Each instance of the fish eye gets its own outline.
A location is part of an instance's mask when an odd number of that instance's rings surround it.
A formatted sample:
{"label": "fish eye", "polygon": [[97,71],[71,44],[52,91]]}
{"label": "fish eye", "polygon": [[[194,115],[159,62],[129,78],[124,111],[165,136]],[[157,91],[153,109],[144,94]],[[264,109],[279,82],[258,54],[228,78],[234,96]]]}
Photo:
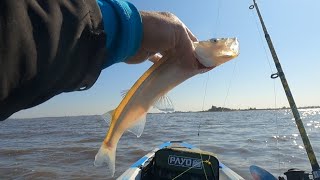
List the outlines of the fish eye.
{"label": "fish eye", "polygon": [[218,38],[211,38],[210,41],[212,43],[217,43],[222,39]]}

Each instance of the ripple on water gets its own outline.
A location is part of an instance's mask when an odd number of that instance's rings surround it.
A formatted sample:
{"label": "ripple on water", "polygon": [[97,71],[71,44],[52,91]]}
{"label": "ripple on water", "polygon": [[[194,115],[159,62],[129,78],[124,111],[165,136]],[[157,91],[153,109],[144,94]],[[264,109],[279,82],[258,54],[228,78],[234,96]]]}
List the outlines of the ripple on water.
{"label": "ripple on water", "polygon": [[[130,133],[125,133],[118,144],[116,163],[116,176],[120,175],[135,161],[165,141],[176,140],[182,140],[199,146],[204,150],[217,154],[220,160],[247,179],[251,178],[248,168],[254,163],[278,175],[291,167],[309,170],[310,166],[304,149],[298,148],[303,144],[295,125],[291,119],[292,115],[291,111],[282,110],[280,111],[246,111],[218,113],[185,113],[163,114],[148,114],[146,126],[140,139]],[[98,116],[45,118],[24,120],[18,119],[1,122],[0,131],[0,179],[105,179],[106,171],[105,167],[99,168],[93,166],[94,157],[104,138],[108,125]],[[305,111],[302,121],[312,124],[306,129],[315,152],[320,152],[320,130],[319,126],[320,112]],[[315,154],[319,160],[319,154]]]}

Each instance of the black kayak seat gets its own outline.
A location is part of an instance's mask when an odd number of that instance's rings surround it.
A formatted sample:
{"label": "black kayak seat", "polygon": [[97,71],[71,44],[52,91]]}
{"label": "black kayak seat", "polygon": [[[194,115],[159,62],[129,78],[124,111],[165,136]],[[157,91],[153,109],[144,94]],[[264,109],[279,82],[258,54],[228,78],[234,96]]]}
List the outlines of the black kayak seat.
{"label": "black kayak seat", "polygon": [[207,180],[205,179],[214,180],[219,180],[219,161],[213,153],[200,150],[196,149],[190,149],[183,147],[175,147],[173,148],[167,148],[161,149],[156,152],[154,157],[150,163],[145,167],[143,167],[141,176],[143,180],[147,179],[160,180],[170,180],[174,179],[179,180]]}

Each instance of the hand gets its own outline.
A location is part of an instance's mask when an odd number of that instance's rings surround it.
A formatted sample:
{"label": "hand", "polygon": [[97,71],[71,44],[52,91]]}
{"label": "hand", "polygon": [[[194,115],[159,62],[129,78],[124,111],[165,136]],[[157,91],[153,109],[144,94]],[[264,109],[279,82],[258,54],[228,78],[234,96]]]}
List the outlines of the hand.
{"label": "hand", "polygon": [[160,53],[163,57],[169,54],[179,58],[174,59],[187,59],[182,57],[185,57],[195,59],[193,52],[193,42],[198,40],[191,32],[183,23],[181,20],[174,15],[170,13],[164,12],[140,12],[142,18],[143,28],[143,37],[140,49],[138,51],[135,55],[125,62],[129,64],[140,63],[148,59],[154,62],[160,59],[162,57],[155,54]]}

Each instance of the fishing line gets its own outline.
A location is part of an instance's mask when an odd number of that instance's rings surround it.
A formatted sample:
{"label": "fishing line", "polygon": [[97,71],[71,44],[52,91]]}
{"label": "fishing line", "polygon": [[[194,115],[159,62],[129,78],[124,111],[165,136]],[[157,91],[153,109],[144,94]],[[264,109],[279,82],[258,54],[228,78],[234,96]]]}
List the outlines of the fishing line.
{"label": "fishing line", "polygon": [[210,72],[205,73],[207,74],[207,77],[205,81],[205,87],[203,100],[202,107],[202,111],[204,111],[204,105],[207,91],[207,86],[209,78],[209,76]]}
{"label": "fishing line", "polygon": [[[229,95],[231,85],[233,81],[232,80],[234,79],[237,62],[235,60],[234,64],[232,74],[228,84],[227,91],[227,93],[224,101],[224,105],[223,107],[225,106],[227,98]],[[207,88],[209,77],[209,72],[208,71],[207,76],[205,83],[205,89],[204,94],[202,107],[202,111],[204,111],[204,104],[207,92]],[[197,135],[198,135],[198,145],[201,150],[201,140],[200,135],[201,121],[199,117],[198,131]],[[203,157],[201,151],[200,153],[201,161],[205,177],[207,180],[207,175],[205,171]],[[189,170],[191,169],[189,169],[184,172],[176,177],[174,179],[180,176]],[[223,108],[222,110],[222,112],[224,112]],[[225,128],[223,127],[222,127],[223,129]]]}
{"label": "fishing line", "polygon": [[259,26],[259,25],[255,16],[254,17],[254,13],[255,12],[251,11],[251,15],[254,20],[254,21],[256,25],[257,30],[259,34],[260,40],[260,42],[264,50],[264,53],[266,57],[270,70],[271,74],[273,74],[274,73],[272,69],[271,63],[269,57],[264,43],[262,42],[264,42],[263,37],[260,31]]}
{"label": "fishing line", "polygon": [[[205,80],[205,84],[204,93],[202,105],[202,111],[204,111],[204,105],[206,97],[207,91],[207,87],[209,79],[209,76],[210,72],[205,73],[207,74],[207,76]],[[200,135],[201,121],[199,117],[198,126],[198,130],[197,134],[198,138],[198,145],[200,149],[201,147],[201,142]]]}
{"label": "fishing line", "polygon": [[[276,147],[277,151],[278,165],[278,175],[282,174],[280,172],[281,165],[280,158],[279,140],[279,128],[278,119],[279,119],[276,112],[277,106],[277,100],[276,87],[276,83],[277,82],[273,81],[273,85],[274,101],[275,116],[276,128]],[[255,12],[251,11],[251,18],[255,20],[254,21],[256,25],[257,30],[259,34],[260,40],[260,42],[264,50],[264,53],[266,57],[270,70],[271,74],[274,74],[268,54],[265,46],[262,34],[261,34],[257,18],[254,13]]]}
{"label": "fishing line", "polygon": [[[277,152],[278,164],[278,174],[279,172],[278,176],[282,175],[281,174],[280,170],[281,166],[280,157],[279,139],[279,138],[277,138],[276,141]],[[274,108],[277,109],[277,102],[276,85],[275,83],[277,82],[273,81],[274,91]],[[275,109],[275,114],[276,126],[276,130],[277,136],[279,137],[278,118],[276,111]]]}
{"label": "fishing line", "polygon": [[[218,4],[217,15],[215,22],[215,27],[213,29],[215,30],[213,34],[214,37],[216,37],[218,33],[219,29],[220,19],[220,12],[221,0],[218,0]],[[216,31],[215,29],[216,27]]]}
{"label": "fishing line", "polygon": [[[205,177],[206,180],[208,180],[207,174],[204,167],[203,161],[203,157],[201,151],[199,152],[201,159],[201,161],[197,163],[196,163],[191,167],[187,169],[183,172],[177,175],[176,177],[172,178],[172,180],[174,180],[178,178],[184,174],[186,173],[193,168],[197,166],[201,163],[202,165]],[[204,94],[202,107],[202,111],[204,111],[204,103],[206,95],[207,89],[207,85],[209,78],[209,73],[208,71],[207,76],[205,83],[205,89]],[[201,121],[199,117],[198,130],[198,134],[197,132],[198,138],[198,146],[200,150],[201,148],[201,142],[200,133]]]}
{"label": "fishing line", "polygon": [[[202,111],[204,111],[204,105],[207,91],[207,87],[209,79],[209,76],[210,72],[205,73],[207,74],[207,76],[205,80],[205,86],[203,100],[202,107]],[[199,117],[198,120],[199,118],[198,125],[198,130],[197,134],[198,138],[198,146],[200,150],[201,148],[201,140],[200,135],[201,121]],[[203,159],[201,151],[199,154],[200,154],[201,160],[202,165],[206,180],[207,180],[207,175],[205,171],[205,169],[203,163]],[[178,175],[180,176],[183,174]],[[183,172],[184,173],[187,171]],[[189,168],[188,170],[190,170]]]}
{"label": "fishing line", "polygon": [[[218,31],[220,15],[220,10],[221,2],[222,1],[218,0],[218,5],[217,14],[215,22],[215,27],[213,27],[214,31],[213,32],[213,37],[217,36]],[[207,91],[207,87],[209,79],[210,72],[207,72],[207,76],[205,80],[205,87],[203,99],[202,106],[202,111],[204,111],[204,107]],[[200,118],[199,117],[198,126],[198,130],[197,134],[198,138],[198,145],[201,150],[201,140],[200,136],[201,122]],[[207,179],[207,175],[205,171],[205,169],[203,165],[203,158],[201,153],[200,151],[201,160],[205,176],[206,180]]]}
{"label": "fishing line", "polygon": [[[192,165],[193,166],[189,168],[184,171],[173,178],[171,179],[174,180],[175,180],[181,176],[186,173],[193,168],[196,167],[197,167],[201,162],[203,166],[203,162],[207,162],[206,161],[202,161],[200,162],[195,163]],[[206,180],[208,180],[206,173],[205,175]],[[203,172],[207,173],[205,171]]]}
{"label": "fishing line", "polygon": [[[216,37],[218,33],[220,20],[220,14],[221,0],[217,0],[217,15],[215,21],[215,27],[213,27],[213,37]],[[207,78],[205,80],[205,87],[203,99],[202,106],[202,111],[204,111],[204,106],[207,90],[207,86],[209,78],[209,76],[210,72],[207,73]],[[198,128],[198,132],[197,134],[199,138],[199,147],[200,145],[200,134],[201,122],[199,118]]]}
{"label": "fishing line", "polygon": [[[217,14],[215,22],[215,27],[212,29],[214,29],[213,33],[214,37],[217,36],[219,30],[220,22],[220,11],[222,4],[221,5],[221,0],[217,0]],[[231,84],[234,77],[236,65],[237,61],[236,63],[235,61],[232,74],[230,81],[229,81],[227,89],[227,93],[224,100],[224,104],[223,107],[225,107],[226,102],[227,98],[229,95]],[[202,111],[204,111],[204,107],[207,91],[207,87],[209,79],[209,76],[210,72],[208,72],[205,81],[205,87],[203,99],[202,104]],[[199,117],[198,126],[198,130],[197,134],[198,136],[198,142],[200,148],[201,146],[201,140],[200,136],[201,126],[201,121]],[[223,113],[223,110],[222,111]]]}
{"label": "fishing line", "polygon": [[[232,82],[233,78],[234,80],[235,75],[235,71],[237,63],[237,61],[234,61],[234,64],[232,74],[230,79],[229,82],[227,89],[227,93],[224,100],[223,107],[224,108],[225,108],[227,99],[229,95],[230,90]],[[222,109],[222,112],[224,112],[224,109]]]}

